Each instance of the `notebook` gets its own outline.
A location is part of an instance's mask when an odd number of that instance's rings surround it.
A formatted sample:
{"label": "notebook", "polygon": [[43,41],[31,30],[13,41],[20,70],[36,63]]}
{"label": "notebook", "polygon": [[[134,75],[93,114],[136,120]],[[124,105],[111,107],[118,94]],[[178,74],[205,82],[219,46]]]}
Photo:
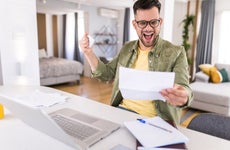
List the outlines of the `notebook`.
{"label": "notebook", "polygon": [[14,115],[18,117],[24,122],[28,125],[66,144],[80,150],[88,148],[97,142],[101,140],[116,130],[120,128],[120,124],[119,124],[99,118],[85,114],[75,110],[68,108],[63,108],[52,113],[48,114],[41,109],[35,107],[31,107],[30,105],[23,103],[15,98],[0,94],[0,102],[10,110]]}
{"label": "notebook", "polygon": [[[155,149],[161,149],[168,150],[166,149],[171,150],[187,150],[187,147],[185,143],[180,143],[176,144],[172,144],[164,146],[161,146]],[[142,150],[143,145],[137,140],[136,141],[136,149],[138,150]],[[169,124],[176,128],[178,127],[171,121],[167,121]]]}
{"label": "notebook", "polygon": [[156,117],[144,119],[139,119],[142,121],[137,120],[133,121],[129,121],[125,122],[124,123],[127,128],[136,138],[144,148],[148,149],[167,146],[170,145],[185,143],[187,143],[189,139],[182,133],[179,130],[172,126],[167,122],[158,116],[156,116]]}

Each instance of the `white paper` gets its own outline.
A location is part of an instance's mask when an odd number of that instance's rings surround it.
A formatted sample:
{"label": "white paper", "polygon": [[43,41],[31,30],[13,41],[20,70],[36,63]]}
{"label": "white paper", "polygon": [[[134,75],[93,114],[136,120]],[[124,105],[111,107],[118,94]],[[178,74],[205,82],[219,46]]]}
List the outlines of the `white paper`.
{"label": "white paper", "polygon": [[18,100],[33,107],[47,107],[57,104],[66,102],[67,97],[62,95],[59,93],[47,93],[37,90],[27,95],[24,95],[18,96]]}
{"label": "white paper", "polygon": [[171,88],[173,87],[174,83],[175,73],[173,72],[163,72],[145,71],[133,69],[123,67],[119,67],[119,88],[123,97],[123,98],[127,99],[138,100],[160,100],[165,101],[164,97],[159,93],[162,89]]}
{"label": "white paper", "polygon": [[137,120],[133,121],[124,122],[124,124],[133,135],[135,136],[145,149],[149,149],[151,148],[169,145],[173,144],[184,143],[188,142],[188,138],[184,135],[178,130],[162,119],[158,116],[157,117],[146,119],[144,119],[144,120],[153,124],[169,130],[173,132],[168,132],[164,130],[157,128],[148,124],[146,124],[142,123]]}
{"label": "white paper", "polygon": [[88,35],[89,41],[89,47],[92,47],[95,41],[90,35]]}
{"label": "white paper", "polygon": [[154,148],[150,148],[138,147],[137,150],[181,150],[183,149],[170,148],[156,148],[158,147]]}

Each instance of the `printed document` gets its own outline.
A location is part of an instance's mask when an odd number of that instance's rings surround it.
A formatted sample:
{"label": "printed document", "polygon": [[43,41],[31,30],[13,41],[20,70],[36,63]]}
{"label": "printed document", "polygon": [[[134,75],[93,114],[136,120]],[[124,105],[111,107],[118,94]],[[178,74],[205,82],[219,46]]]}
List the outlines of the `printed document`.
{"label": "printed document", "polygon": [[31,93],[26,95],[22,95],[18,96],[18,100],[22,102],[23,103],[24,103],[33,107],[49,107],[53,105],[62,103],[66,102],[67,98],[66,96],[62,95],[59,93],[48,93],[37,90],[36,90],[32,92]]}
{"label": "printed document", "polygon": [[146,122],[144,123],[143,123],[137,120],[124,122],[124,124],[127,128],[136,138],[141,144],[144,148],[151,148],[175,144],[184,143],[188,142],[188,138],[177,129],[164,120],[158,116],[155,117],[146,119],[142,119]]}
{"label": "printed document", "polygon": [[173,72],[163,72],[145,71],[134,69],[122,67],[120,67],[119,70],[119,88],[123,97],[123,98],[127,99],[138,100],[160,100],[165,101],[164,97],[159,93],[162,89],[171,88],[173,87],[174,83],[175,73]]}

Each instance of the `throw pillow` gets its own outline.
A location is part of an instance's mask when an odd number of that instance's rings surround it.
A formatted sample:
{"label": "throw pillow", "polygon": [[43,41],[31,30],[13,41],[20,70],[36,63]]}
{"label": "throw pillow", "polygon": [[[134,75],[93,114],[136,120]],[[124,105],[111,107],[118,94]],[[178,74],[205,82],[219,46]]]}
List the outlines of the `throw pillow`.
{"label": "throw pillow", "polygon": [[209,82],[209,78],[210,78],[208,75],[201,71],[200,71],[196,73],[195,76],[195,80],[201,82]]}
{"label": "throw pillow", "polygon": [[210,69],[214,67],[213,65],[209,64],[202,64],[200,65],[199,66],[200,70],[206,74],[210,76]]}
{"label": "throw pillow", "polygon": [[221,69],[218,71],[221,73],[222,77],[222,82],[229,82],[228,74],[225,68]]}
{"label": "throw pillow", "polygon": [[39,49],[39,58],[47,58],[47,54],[45,49]]}
{"label": "throw pillow", "polygon": [[219,83],[222,82],[222,76],[220,72],[218,71],[216,67],[212,67],[211,69],[210,67],[210,76],[211,82],[215,83]]}

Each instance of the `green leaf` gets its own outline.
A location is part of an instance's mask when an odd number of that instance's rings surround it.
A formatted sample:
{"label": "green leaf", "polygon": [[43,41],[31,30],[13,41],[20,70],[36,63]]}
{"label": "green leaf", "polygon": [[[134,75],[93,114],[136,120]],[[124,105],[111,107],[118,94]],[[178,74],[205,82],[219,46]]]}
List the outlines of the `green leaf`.
{"label": "green leaf", "polygon": [[183,19],[181,23],[183,24],[183,30],[182,35],[183,41],[182,46],[184,46],[185,52],[186,50],[188,64],[192,64],[192,60],[190,57],[189,59],[188,52],[191,47],[191,44],[189,42],[189,27],[192,26],[192,27],[194,26],[194,22],[195,16],[193,15],[186,15],[185,19]]}

